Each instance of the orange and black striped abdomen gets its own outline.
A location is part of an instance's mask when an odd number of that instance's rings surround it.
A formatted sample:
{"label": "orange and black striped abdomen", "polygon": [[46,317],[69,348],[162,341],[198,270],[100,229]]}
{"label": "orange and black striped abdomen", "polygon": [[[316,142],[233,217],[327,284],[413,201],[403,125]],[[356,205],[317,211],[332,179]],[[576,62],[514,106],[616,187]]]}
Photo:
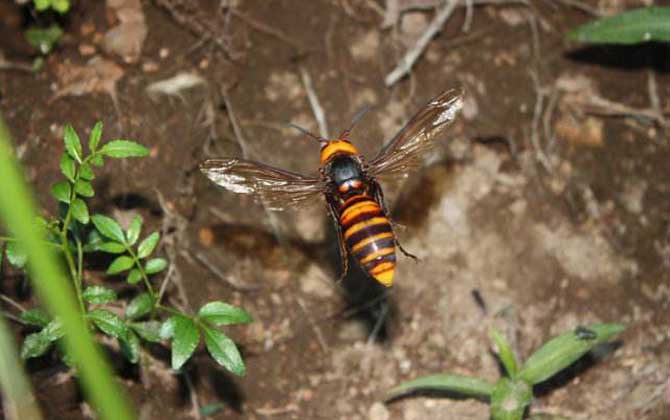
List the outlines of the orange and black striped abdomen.
{"label": "orange and black striped abdomen", "polygon": [[348,199],[341,205],[339,221],[342,229],[344,240],[349,251],[369,274],[385,286],[391,287],[396,263],[394,235],[389,220],[380,206],[369,195],[357,195]]}

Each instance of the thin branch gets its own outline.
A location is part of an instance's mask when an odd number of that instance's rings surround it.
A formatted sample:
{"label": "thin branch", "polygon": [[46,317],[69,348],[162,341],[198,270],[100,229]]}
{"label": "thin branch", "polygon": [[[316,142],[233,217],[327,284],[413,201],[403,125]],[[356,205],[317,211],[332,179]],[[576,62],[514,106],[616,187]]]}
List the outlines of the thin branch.
{"label": "thin branch", "polygon": [[324,353],[329,353],[329,348],[321,330],[317,323],[314,320],[307,308],[303,300],[299,297],[297,297],[297,301],[299,305],[304,313],[314,333],[321,348]]}
{"label": "thin branch", "polygon": [[308,73],[304,68],[300,68],[301,77],[307,93],[308,99],[319,128],[319,135],[324,138],[329,138],[327,123],[323,109],[313,88],[312,81]]}
{"label": "thin branch", "polygon": [[299,42],[286,35],[282,32],[264,23],[254,19],[234,8],[230,8],[231,14],[239,18],[252,28],[259,32],[272,36],[289,45],[299,51],[304,51],[305,49],[303,45]]}
{"label": "thin branch", "polygon": [[417,59],[419,58],[428,44],[436,34],[440,31],[447,20],[460,2],[460,0],[450,0],[444,7],[440,9],[427,29],[418,40],[414,47],[411,48],[399,62],[394,70],[386,76],[385,83],[387,87],[391,86],[404,76],[409,73]]}
{"label": "thin branch", "polygon": [[248,285],[240,284],[232,280],[227,276],[201,252],[198,252],[192,255],[198,262],[227,285],[236,291],[244,292],[254,290],[256,290],[260,287],[253,285]]}

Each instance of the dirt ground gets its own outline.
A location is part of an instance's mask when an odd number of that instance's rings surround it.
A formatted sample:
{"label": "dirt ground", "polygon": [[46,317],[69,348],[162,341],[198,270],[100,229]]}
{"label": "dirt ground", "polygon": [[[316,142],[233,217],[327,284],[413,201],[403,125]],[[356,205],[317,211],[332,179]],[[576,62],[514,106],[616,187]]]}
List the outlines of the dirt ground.
{"label": "dirt ground", "polygon": [[[103,49],[103,35],[120,20],[104,1],[78,1],[62,23],[66,35],[37,74],[19,68],[37,55],[23,40],[22,29],[33,18],[11,1],[0,2],[0,50],[13,66],[0,70],[0,108],[17,144],[17,152],[46,212],[55,212],[47,190],[58,175],[63,125],[69,122],[84,136],[98,119],[105,123],[104,139],[131,138],[151,148],[150,158],[108,164],[96,181],[92,208],[128,221],[136,213],[165,236],[161,251],[173,263],[177,285],[169,295],[193,309],[214,298],[242,306],[255,317],[254,324],[227,329],[241,348],[248,368],[245,378],[237,378],[221,369],[200,349],[183,376],[171,373],[167,351],[151,348],[152,358],[142,369],[121,363],[119,353],[109,350],[142,419],[198,417],[198,406],[213,410],[212,418],[343,419],[486,419],[489,409],[483,402],[435,395],[412,397],[383,404],[384,392],[400,382],[426,374],[452,372],[495,380],[500,372],[487,334],[493,324],[506,333],[521,356],[527,356],[550,336],[593,322],[622,322],[627,328],[613,345],[578,362],[558,378],[540,386],[532,410],[577,419],[670,419],[670,164],[670,47],[659,43],[630,47],[590,47],[564,42],[563,34],[595,16],[650,3],[654,0],[530,1],[527,5],[503,1],[458,8],[423,53],[409,75],[387,89],[383,79],[429,26],[435,9],[419,7],[432,1],[263,0],[233,1],[158,0],[141,2],[146,36],[124,59]],[[242,156],[305,174],[318,172],[318,146],[285,123],[290,121],[318,132],[303,77],[309,77],[333,137],[341,132],[367,103],[375,106],[355,127],[351,139],[370,157],[431,97],[456,84],[467,89],[464,111],[419,172],[405,180],[383,182],[402,246],[421,257],[418,263],[400,256],[394,286],[388,294],[355,269],[342,284],[334,284],[340,265],[332,226],[320,201],[299,211],[270,213],[247,197],[221,191],[195,169],[205,157]],[[48,418],[91,418],[74,379],[54,356],[27,363],[37,396]],[[0,289],[29,307],[34,301],[20,278],[5,266]],[[179,75],[187,87],[180,89],[153,84]],[[101,282],[102,272],[92,265],[88,277]],[[110,288],[130,290],[122,281],[111,281]],[[398,5],[402,13],[394,15],[387,5]]]}

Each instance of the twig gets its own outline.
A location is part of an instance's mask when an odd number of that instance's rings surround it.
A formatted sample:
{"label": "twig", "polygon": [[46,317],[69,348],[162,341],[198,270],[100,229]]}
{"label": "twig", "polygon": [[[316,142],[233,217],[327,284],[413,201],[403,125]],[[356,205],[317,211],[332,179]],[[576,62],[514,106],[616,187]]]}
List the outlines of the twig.
{"label": "twig", "polygon": [[623,104],[606,99],[596,95],[593,95],[588,98],[588,102],[575,103],[574,105],[583,108],[585,112],[597,115],[616,117],[633,117],[647,119],[655,122],[662,126],[666,126],[666,123],[663,112],[659,114],[656,110],[648,108],[644,109],[636,109]]}
{"label": "twig", "polygon": [[8,312],[0,310],[0,316],[4,317],[11,320],[23,325],[27,325],[27,323],[18,317]]}
{"label": "twig", "polygon": [[656,112],[659,117],[658,124],[664,127],[667,127],[667,121],[663,115],[660,97],[659,97],[655,74],[653,70],[650,68],[647,72],[648,80],[648,88],[650,104],[652,109]]}
{"label": "twig", "polygon": [[385,81],[386,86],[389,87],[396,83],[399,79],[408,74],[416,61],[423,52],[427,45],[432,39],[441,29],[446,21],[451,15],[461,0],[450,0],[443,8],[439,10],[435,17],[427,29],[418,40],[415,46],[411,48],[399,62],[394,70],[386,76]]}
{"label": "twig", "polygon": [[[222,89],[221,93],[229,120],[232,126],[236,140],[240,147],[244,158],[249,159],[250,155],[247,142],[238,123],[234,110],[233,105],[226,91]],[[260,201],[265,211],[273,231],[274,236],[280,244],[284,243],[283,237],[280,234],[279,225],[276,214],[270,211],[264,199],[260,196]]]}
{"label": "twig", "polygon": [[553,173],[553,169],[549,160],[544,151],[540,146],[539,133],[539,129],[540,121],[544,104],[544,95],[543,90],[540,84],[538,74],[533,70],[529,71],[536,93],[536,100],[531,128],[531,133],[530,137],[531,143],[535,152],[535,157],[542,165],[548,173]]}
{"label": "twig", "polygon": [[[430,41],[442,28],[445,23],[454,11],[456,7],[465,6],[471,9],[476,5],[489,4],[509,4],[514,3],[528,5],[527,0],[445,0],[446,4],[437,13],[431,23],[413,47],[406,52],[393,71],[388,74],[385,79],[386,86],[390,87],[403,77],[409,73],[417,60],[421,55]],[[388,22],[382,25],[389,26]],[[466,24],[468,19],[466,15]],[[469,25],[463,28],[468,28]]]}
{"label": "twig", "polygon": [[462,32],[469,32],[470,29],[472,24],[474,12],[474,7],[473,0],[465,0],[466,10],[466,14],[464,22],[462,28]]}
{"label": "twig", "polygon": [[327,123],[323,109],[313,88],[311,78],[308,73],[304,68],[300,68],[301,77],[307,93],[308,99],[319,128],[319,135],[324,138],[329,138]]}
{"label": "twig", "polygon": [[214,264],[201,252],[197,252],[192,256],[213,274],[234,290],[242,292],[256,290],[260,287],[253,285],[242,285],[234,282],[228,277]]}
{"label": "twig", "polygon": [[388,314],[389,306],[388,302],[382,302],[382,309],[377,321],[368,338],[367,343],[368,346],[372,344],[376,339],[381,329],[385,322],[387,314]]}
{"label": "twig", "polygon": [[321,348],[324,353],[329,353],[329,348],[320,328],[311,315],[308,310],[303,300],[299,297],[297,297],[297,301],[299,305],[304,313],[311,327],[314,332],[318,342]]}
{"label": "twig", "polygon": [[280,31],[266,24],[256,20],[232,7],[230,13],[239,18],[252,28],[260,32],[274,37],[300,51],[304,51],[303,45],[299,42],[286,35]]}
{"label": "twig", "polygon": [[25,307],[24,307],[20,304],[14,300],[10,298],[4,294],[0,294],[0,300],[2,300],[19,310],[21,312],[22,312],[26,311]]}
{"label": "twig", "polygon": [[[602,16],[601,12],[589,5],[583,2],[576,0],[560,0],[558,1],[566,5],[582,11],[593,16],[597,17]],[[552,1],[554,0],[549,0]]]}
{"label": "twig", "polygon": [[202,418],[201,413],[200,405],[198,396],[194,386],[187,371],[184,371],[182,375],[189,391],[192,409],[191,410],[191,416],[198,420]]}

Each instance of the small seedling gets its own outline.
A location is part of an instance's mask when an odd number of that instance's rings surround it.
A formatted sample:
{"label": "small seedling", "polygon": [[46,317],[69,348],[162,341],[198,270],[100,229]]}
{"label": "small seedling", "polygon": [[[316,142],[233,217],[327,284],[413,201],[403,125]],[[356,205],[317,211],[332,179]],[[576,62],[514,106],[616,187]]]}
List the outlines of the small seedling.
{"label": "small seedling", "polygon": [[[65,263],[85,322],[107,336],[117,339],[124,354],[133,364],[139,361],[141,340],[154,343],[170,340],[172,351],[172,369],[180,369],[198,347],[202,333],[208,352],[218,363],[237,375],[245,375],[245,366],[236,345],[218,328],[227,325],[248,323],[253,320],[246,311],[220,301],[208,302],[194,316],[163,303],[163,294],[156,291],[153,277],[167,269],[168,263],[165,259],[152,256],[160,241],[160,232],[152,232],[142,238],[143,219],[137,215],[124,230],[116,220],[101,214],[91,214],[86,200],[96,195],[92,183],[95,177],[94,168],[102,166],[105,158],[121,158],[142,157],[149,154],[146,148],[132,141],[118,139],[101,144],[102,124],[98,122],[91,131],[86,154],[76,131],[69,125],[65,126],[64,138],[65,150],[60,161],[60,169],[65,179],[52,185],[51,194],[59,203],[61,216],[50,220],[40,218],[36,221],[43,233],[44,240],[58,251]],[[26,336],[21,349],[21,357],[25,359],[41,356],[48,352],[64,335],[59,320],[51,317],[38,307],[21,312],[19,319],[39,330]],[[118,309],[123,307],[115,291],[102,285],[89,285],[84,270],[86,258],[95,251],[116,255],[107,268],[106,273],[111,276],[124,275],[128,284],[138,287],[138,293],[125,306],[125,312]],[[21,269],[28,263],[20,243],[12,238],[0,237],[0,257],[4,243],[8,263]],[[74,364],[67,354],[62,355],[65,363]]]}
{"label": "small seedling", "polygon": [[621,324],[594,324],[587,327],[580,326],[548,341],[530,356],[523,365],[519,366],[518,360],[507,340],[495,330],[490,333],[497,348],[499,359],[507,375],[494,384],[482,379],[460,375],[442,374],[427,376],[404,383],[388,391],[386,399],[387,401],[415,391],[443,391],[455,393],[468,397],[489,400],[491,407],[491,417],[495,420],[521,420],[533,399],[533,386],[550,378],[570,365],[596,346],[606,341],[625,329]]}

